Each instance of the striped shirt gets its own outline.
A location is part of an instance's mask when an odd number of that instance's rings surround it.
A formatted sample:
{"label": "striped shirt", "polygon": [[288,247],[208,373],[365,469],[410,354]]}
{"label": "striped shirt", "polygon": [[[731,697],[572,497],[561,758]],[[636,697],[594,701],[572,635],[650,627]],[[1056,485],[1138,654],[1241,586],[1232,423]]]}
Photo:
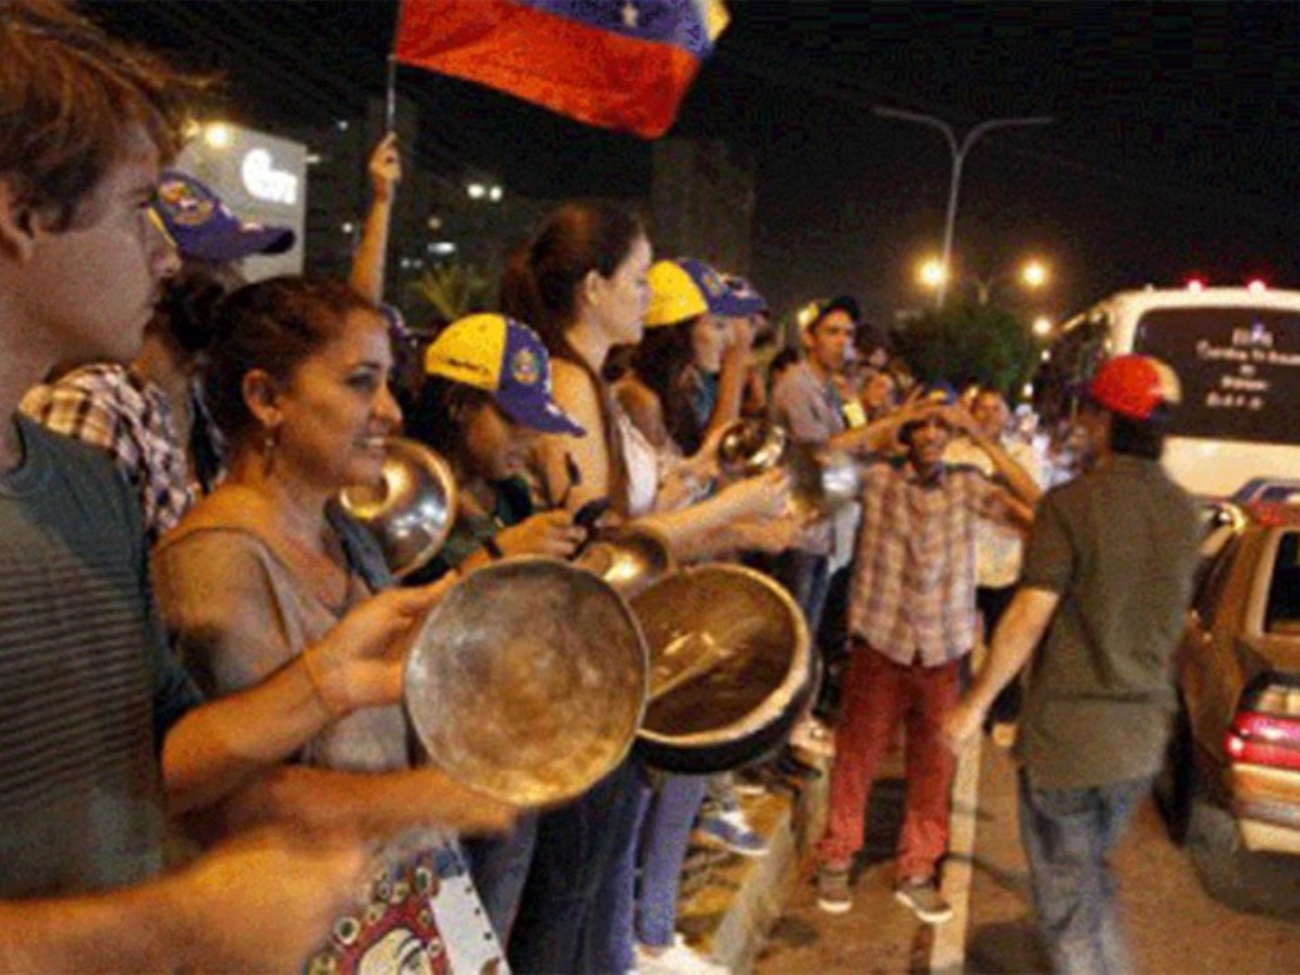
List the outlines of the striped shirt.
{"label": "striped shirt", "polygon": [[170,405],[163,389],[121,365],[99,364],[75,369],[54,383],[34,387],[24,398],[19,409],[51,429],[106,451],[138,493],[149,546],[178,523],[195,499],[185,447],[176,434]]}
{"label": "striped shirt", "polygon": [[100,455],[21,418],[16,424],[25,455],[21,466],[0,476],[0,865],[0,898],[58,894],[114,887],[136,882],[160,869],[163,816],[157,749],[167,728],[197,701],[197,693],[166,650],[149,594],[139,515],[128,489]]}
{"label": "striped shirt", "polygon": [[870,467],[864,474],[861,523],[850,591],[849,632],[890,659],[905,665],[939,666],[968,653],[975,643],[975,525],[1002,491],[974,467],[944,467],[932,478],[922,483],[910,463],[879,463]]}

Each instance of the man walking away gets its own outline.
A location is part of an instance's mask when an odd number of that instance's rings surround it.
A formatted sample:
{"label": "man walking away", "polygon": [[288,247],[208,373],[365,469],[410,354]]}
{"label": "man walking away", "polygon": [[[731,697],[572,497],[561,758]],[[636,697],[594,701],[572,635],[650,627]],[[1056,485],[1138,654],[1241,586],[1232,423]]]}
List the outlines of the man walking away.
{"label": "man walking away", "polygon": [[1057,973],[1124,973],[1132,970],[1123,938],[1108,857],[1163,761],[1175,699],[1168,666],[1190,595],[1197,550],[1198,523],[1192,499],[1165,474],[1159,462],[1171,410],[1178,400],[1178,379],[1166,365],[1149,357],[1128,354],[1105,362],[1095,374],[1081,419],[1095,463],[1090,472],[1048,493],[1037,510],[1018,591],[994,637],[989,659],[967,695],[946,721],[944,731],[954,749],[977,733],[997,693],[1024,667],[1045,635],[1030,671],[1015,753],[1019,760],[1020,831],[1029,864],[1039,924]]}

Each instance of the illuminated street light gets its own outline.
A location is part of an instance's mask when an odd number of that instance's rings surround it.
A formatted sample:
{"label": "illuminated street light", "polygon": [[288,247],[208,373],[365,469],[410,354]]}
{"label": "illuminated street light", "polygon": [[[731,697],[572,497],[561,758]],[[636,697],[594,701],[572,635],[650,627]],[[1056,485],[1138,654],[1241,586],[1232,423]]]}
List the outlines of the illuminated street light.
{"label": "illuminated street light", "polygon": [[487,188],[481,183],[470,183],[467,187],[467,193],[469,198],[477,200],[483,199],[487,194]]}
{"label": "illuminated street light", "polygon": [[1048,277],[1048,270],[1042,262],[1035,260],[1031,260],[1023,266],[1021,273],[1021,280],[1026,286],[1036,289],[1043,286],[1046,282]]}
{"label": "illuminated street light", "polygon": [[1044,286],[1050,278],[1049,268],[1042,261],[1032,260],[1020,266],[1014,273],[1010,271],[984,276],[972,274],[954,276],[951,268],[938,258],[930,257],[917,267],[917,281],[926,288],[936,290],[946,289],[956,276],[960,283],[967,283],[974,287],[977,304],[988,305],[994,290],[1000,284],[1013,278],[1026,288],[1036,290]]}
{"label": "illuminated street light", "polygon": [[[1049,276],[1048,268],[1040,261],[1032,260],[1022,265],[1016,277],[1023,286],[1033,291],[1045,286]],[[971,279],[976,288],[977,302],[981,305],[988,305],[992,292],[997,285],[1010,275],[995,274],[985,278],[971,275]]]}
{"label": "illuminated street light", "polygon": [[1034,335],[1043,338],[1050,336],[1052,329],[1052,323],[1051,319],[1045,316],[1039,316],[1032,322],[1032,330]]}
{"label": "illuminated street light", "polygon": [[945,284],[948,276],[947,269],[940,259],[932,257],[924,261],[918,268],[918,279],[922,285],[935,290]]}
{"label": "illuminated street light", "polygon": [[[1050,117],[997,118],[984,121],[970,129],[959,144],[953,127],[947,122],[934,116],[878,105],[872,110],[879,116],[925,125],[937,129],[943,134],[951,152],[952,162],[951,176],[943,245],[942,264],[945,269],[950,268],[959,190],[964,160],[969,151],[978,140],[992,130],[999,128],[1049,124],[1054,120]],[[946,280],[936,288],[936,308],[942,308],[946,295]]]}

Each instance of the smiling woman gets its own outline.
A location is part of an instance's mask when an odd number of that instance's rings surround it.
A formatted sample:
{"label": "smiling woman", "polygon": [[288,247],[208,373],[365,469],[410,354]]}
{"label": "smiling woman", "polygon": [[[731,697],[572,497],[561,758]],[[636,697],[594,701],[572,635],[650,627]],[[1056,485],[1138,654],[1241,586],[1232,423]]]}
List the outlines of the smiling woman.
{"label": "smiling woman", "polygon": [[[385,457],[384,442],[401,420],[387,386],[392,365],[387,324],[373,307],[341,282],[279,277],[240,289],[224,305],[208,381],[212,413],[230,442],[229,478],[191,511],[154,551],[159,603],[181,656],[206,690],[215,695],[234,693],[266,679],[328,631],[351,607],[392,582],[376,544],[334,501],[342,487],[378,480]],[[433,834],[416,841],[417,852],[383,868],[361,917],[341,919],[327,951],[341,970],[383,951],[383,938],[403,919],[429,914],[420,899],[418,877],[424,876],[433,917],[419,931],[426,952],[445,949],[472,971],[500,954],[486,921],[466,921],[482,914],[472,884],[431,882],[430,869],[444,882],[467,873],[457,850]],[[395,695],[354,710],[323,694],[326,721],[299,754],[303,763],[331,769],[382,773],[409,767],[408,727]],[[378,894],[400,884],[412,895],[404,900]]]}

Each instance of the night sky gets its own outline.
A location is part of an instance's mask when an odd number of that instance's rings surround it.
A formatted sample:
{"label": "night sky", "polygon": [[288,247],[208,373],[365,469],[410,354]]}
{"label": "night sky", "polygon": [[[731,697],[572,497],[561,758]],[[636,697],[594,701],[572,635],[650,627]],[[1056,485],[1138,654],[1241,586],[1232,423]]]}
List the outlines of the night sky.
{"label": "night sky", "polygon": [[[1004,273],[1030,253],[1051,263],[1054,282],[1038,307],[1061,316],[1122,287],[1179,284],[1194,272],[1216,283],[1241,284],[1258,274],[1274,286],[1300,286],[1300,236],[1294,213],[1300,194],[1300,5],[1289,3],[1102,4],[1034,3],[972,4],[731,0],[732,24],[692,89],[673,134],[722,139],[757,168],[758,186],[753,277],[781,311],[808,297],[851,290],[877,318],[927,301],[913,282],[913,266],[940,245],[950,174],[950,154],[939,132],[874,116],[872,105],[890,105],[945,118],[960,132],[986,118],[1051,115],[1054,125],[991,133],[967,157],[956,230],[955,258],[968,272],[985,277]],[[253,125],[339,117],[381,92],[396,2],[152,2],[88,4],[111,27],[171,50],[187,65],[224,71],[228,112]],[[623,193],[646,168],[646,145],[632,137],[592,130],[474,85],[403,69],[400,89],[426,110],[419,157],[450,176],[473,167],[499,173],[514,191],[541,197]]]}

